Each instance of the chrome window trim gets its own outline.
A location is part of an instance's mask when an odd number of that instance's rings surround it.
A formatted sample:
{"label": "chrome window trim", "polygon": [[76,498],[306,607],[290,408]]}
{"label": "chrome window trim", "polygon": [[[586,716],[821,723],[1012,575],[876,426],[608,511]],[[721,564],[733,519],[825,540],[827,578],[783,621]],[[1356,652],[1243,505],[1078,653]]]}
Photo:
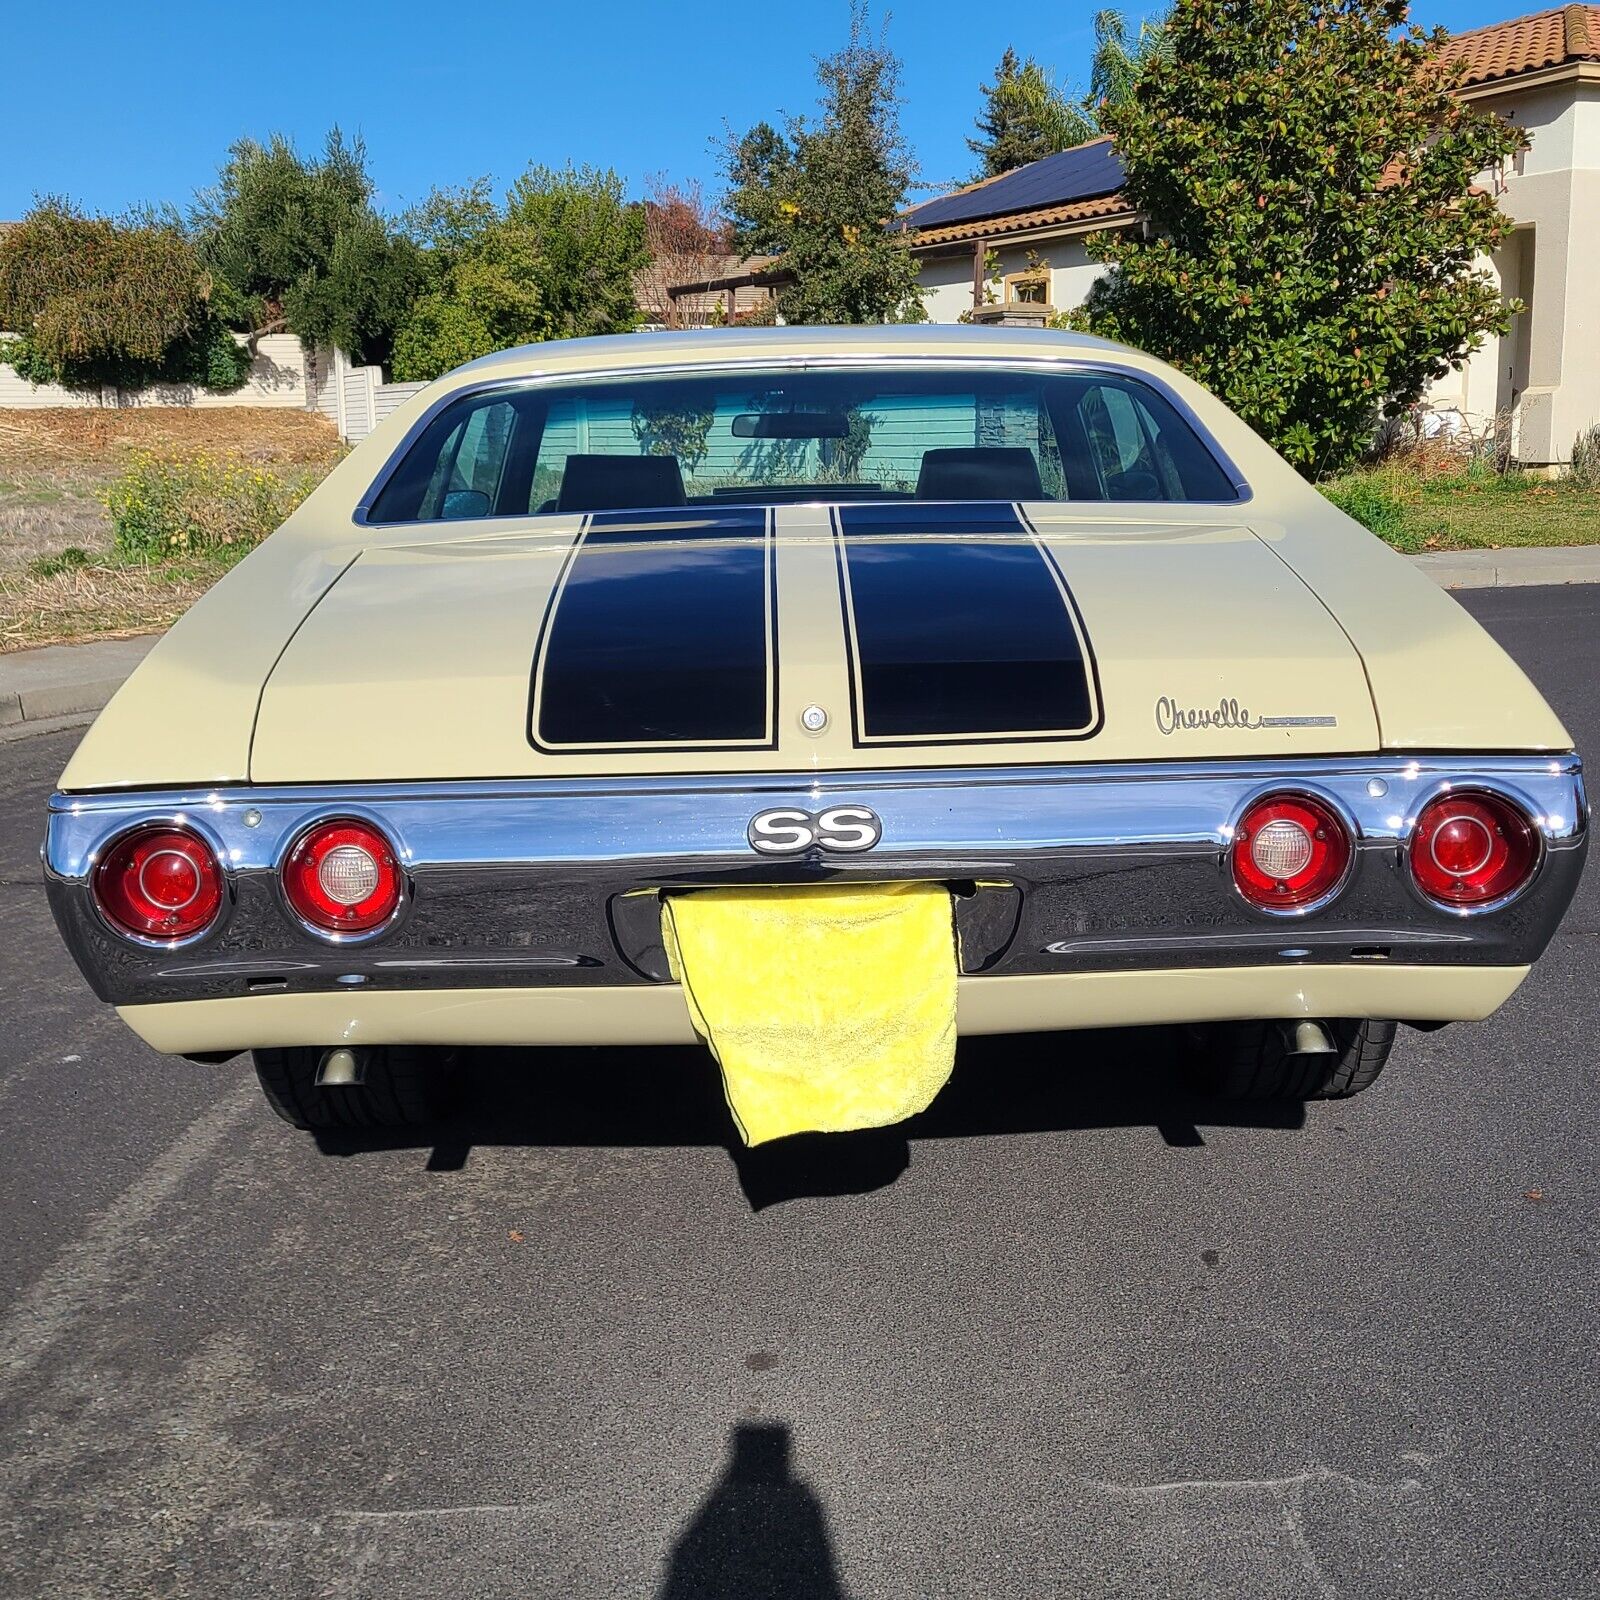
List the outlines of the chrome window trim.
{"label": "chrome window trim", "polygon": [[[666,363],[602,368],[579,372],[539,373],[486,379],[453,389],[435,400],[415,419],[358,501],[351,515],[355,526],[381,528],[440,527],[445,519],[372,520],[371,508],[421,434],[449,407],[488,395],[577,386],[628,379],[677,378],[771,370],[807,371],[867,366],[882,371],[981,370],[1056,376],[1065,372],[1108,376],[1146,386],[1161,396],[1181,417],[1236,491],[1232,499],[1168,501],[1042,501],[1037,503],[1062,506],[1136,508],[1186,506],[1228,507],[1250,503],[1254,494],[1247,480],[1195,409],[1160,376],[1114,361],[1073,356],[1055,359],[931,355],[917,356],[832,353],[801,356],[770,356],[678,364]],[[572,513],[530,513],[458,520],[471,526],[498,525]]]}

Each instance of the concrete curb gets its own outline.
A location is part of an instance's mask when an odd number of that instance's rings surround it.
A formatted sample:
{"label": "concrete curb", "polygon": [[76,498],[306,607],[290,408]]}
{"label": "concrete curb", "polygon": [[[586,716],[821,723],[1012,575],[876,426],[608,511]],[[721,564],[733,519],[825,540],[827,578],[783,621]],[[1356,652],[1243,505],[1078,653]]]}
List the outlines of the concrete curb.
{"label": "concrete curb", "polygon": [[0,655],[0,728],[51,721],[90,713],[102,708],[157,641],[154,635],[138,638],[49,647]]}
{"label": "concrete curb", "polygon": [[1412,564],[1444,588],[1509,587],[1600,583],[1600,545],[1515,548],[1426,554],[1410,557]]}
{"label": "concrete curb", "polygon": [[[0,653],[0,740],[76,725],[101,708],[157,641],[154,636]],[[1588,546],[1521,548],[1428,554],[1410,557],[1414,566],[1446,589],[1600,583],[1600,545]]]}

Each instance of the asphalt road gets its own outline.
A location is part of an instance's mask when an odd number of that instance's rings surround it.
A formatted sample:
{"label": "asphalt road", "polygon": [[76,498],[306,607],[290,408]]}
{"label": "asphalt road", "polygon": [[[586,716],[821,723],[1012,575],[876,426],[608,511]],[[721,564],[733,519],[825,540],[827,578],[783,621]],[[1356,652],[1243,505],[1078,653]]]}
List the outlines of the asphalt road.
{"label": "asphalt road", "polygon": [[[712,1071],[697,1051],[514,1053],[478,1061],[472,1112],[434,1144],[320,1147],[272,1118],[245,1067],[202,1068],[149,1053],[90,997],[53,935],[34,860],[43,801],[75,735],[0,745],[0,1596],[528,1600],[532,1597],[1250,1596],[1567,1597],[1600,1594],[1600,1294],[1596,1273],[1600,890],[1592,867],[1566,928],[1532,979],[1491,1024],[1404,1036],[1388,1073],[1367,1096],[1290,1115],[1247,1116],[1182,1097],[1162,1034],[1039,1036],[964,1045],[955,1082],[909,1134],[810,1144],[774,1160],[734,1159]],[[1600,588],[1479,592],[1468,602],[1540,682],[1585,749],[1600,750]]]}

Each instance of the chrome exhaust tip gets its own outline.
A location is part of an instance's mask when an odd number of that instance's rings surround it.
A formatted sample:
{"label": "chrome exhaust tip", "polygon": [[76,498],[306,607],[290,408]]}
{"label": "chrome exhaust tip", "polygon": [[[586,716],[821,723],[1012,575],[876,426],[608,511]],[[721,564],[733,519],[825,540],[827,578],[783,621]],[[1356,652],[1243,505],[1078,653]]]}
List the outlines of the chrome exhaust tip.
{"label": "chrome exhaust tip", "polygon": [[1324,1055],[1337,1053],[1337,1047],[1326,1027],[1320,1022],[1307,1019],[1279,1023],[1286,1051],[1289,1055]]}
{"label": "chrome exhaust tip", "polygon": [[328,1050],[321,1058],[315,1078],[316,1087],[355,1087],[364,1084],[365,1053],[342,1047]]}

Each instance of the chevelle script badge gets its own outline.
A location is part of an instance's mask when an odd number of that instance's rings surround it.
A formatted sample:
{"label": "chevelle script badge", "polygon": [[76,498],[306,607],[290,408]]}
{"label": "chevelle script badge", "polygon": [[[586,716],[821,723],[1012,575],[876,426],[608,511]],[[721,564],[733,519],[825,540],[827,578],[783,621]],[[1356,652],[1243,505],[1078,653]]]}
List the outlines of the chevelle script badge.
{"label": "chevelle script badge", "polygon": [[838,806],[814,813],[798,809],[773,809],[757,814],[748,825],[747,836],[751,847],[760,853],[785,855],[796,854],[815,846],[834,852],[858,852],[868,850],[880,841],[882,830],[881,821],[875,812],[865,806]]}
{"label": "chevelle script badge", "polygon": [[1308,716],[1255,716],[1235,698],[1225,698],[1214,705],[1196,708],[1185,707],[1170,696],[1162,696],[1155,704],[1155,723],[1163,736],[1185,731],[1205,729],[1322,728],[1337,726],[1337,717],[1330,715]]}

